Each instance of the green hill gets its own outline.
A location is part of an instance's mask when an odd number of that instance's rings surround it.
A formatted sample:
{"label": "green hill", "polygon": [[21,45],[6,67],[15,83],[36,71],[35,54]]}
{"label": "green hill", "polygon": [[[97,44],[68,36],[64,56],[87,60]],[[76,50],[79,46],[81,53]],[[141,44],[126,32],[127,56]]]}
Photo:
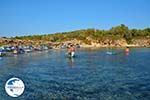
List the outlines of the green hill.
{"label": "green hill", "polygon": [[107,38],[116,39],[124,38],[129,44],[133,38],[149,38],[150,34],[150,28],[146,28],[141,30],[142,29],[130,29],[126,26],[123,24],[120,25],[115,27],[110,28],[112,29],[107,30],[91,29],[93,28],[89,29],[86,29],[69,32],[65,32],[52,34],[41,35],[25,36],[17,37],[19,36],[14,37],[13,39],[30,40],[42,40],[54,42],[61,42],[70,40],[74,39],[81,40],[84,42],[88,42],[88,41],[87,37],[88,38],[95,40],[99,40]]}

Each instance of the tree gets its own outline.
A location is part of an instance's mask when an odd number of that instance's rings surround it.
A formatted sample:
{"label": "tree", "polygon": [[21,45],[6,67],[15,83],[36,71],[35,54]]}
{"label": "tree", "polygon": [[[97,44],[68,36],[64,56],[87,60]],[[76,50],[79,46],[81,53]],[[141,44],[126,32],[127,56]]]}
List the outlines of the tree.
{"label": "tree", "polygon": [[129,32],[129,31],[128,27],[123,24],[120,25],[115,27],[113,27],[110,29],[110,33],[113,35],[121,35],[119,36],[124,37],[125,34]]}

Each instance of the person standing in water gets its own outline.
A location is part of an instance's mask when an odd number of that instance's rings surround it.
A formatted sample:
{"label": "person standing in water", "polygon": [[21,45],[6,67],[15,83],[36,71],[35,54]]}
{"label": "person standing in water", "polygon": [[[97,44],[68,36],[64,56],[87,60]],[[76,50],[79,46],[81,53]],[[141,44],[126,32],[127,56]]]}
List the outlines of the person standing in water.
{"label": "person standing in water", "polygon": [[75,47],[74,49],[73,45],[69,46],[71,47],[67,47],[67,52],[70,57],[74,57],[75,53]]}
{"label": "person standing in water", "polygon": [[70,57],[71,55],[71,48],[69,47],[67,47],[67,53]]}
{"label": "person standing in water", "polygon": [[129,52],[129,47],[126,47],[125,52]]}
{"label": "person standing in water", "polygon": [[129,55],[129,47],[126,47],[125,52],[126,55]]}
{"label": "person standing in water", "polygon": [[0,58],[2,56],[2,52],[0,50]]}
{"label": "person standing in water", "polygon": [[71,57],[74,57],[75,55],[75,49],[72,44],[70,48],[71,50]]}

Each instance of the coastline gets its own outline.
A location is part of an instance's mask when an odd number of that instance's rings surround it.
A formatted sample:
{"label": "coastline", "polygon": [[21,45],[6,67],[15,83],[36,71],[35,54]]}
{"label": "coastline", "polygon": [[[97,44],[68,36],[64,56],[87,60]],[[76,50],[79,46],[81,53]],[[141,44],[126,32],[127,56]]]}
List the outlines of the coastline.
{"label": "coastline", "polygon": [[150,38],[146,39],[133,39],[132,38],[131,43],[126,43],[128,42],[124,39],[118,39],[114,40],[110,39],[100,40],[102,41],[92,40],[88,40],[91,42],[87,43],[84,43],[83,41],[75,39],[61,42],[55,42],[40,40],[35,40],[37,41],[31,40],[24,40],[14,39],[0,38],[0,47],[5,46],[26,46],[31,45],[36,48],[37,47],[39,47],[41,45],[45,45],[50,47],[54,49],[59,49],[64,48],[68,45],[73,44],[74,46],[78,46],[82,48],[123,48],[128,47],[132,48],[133,46],[133,48],[148,47],[149,49],[150,45]]}

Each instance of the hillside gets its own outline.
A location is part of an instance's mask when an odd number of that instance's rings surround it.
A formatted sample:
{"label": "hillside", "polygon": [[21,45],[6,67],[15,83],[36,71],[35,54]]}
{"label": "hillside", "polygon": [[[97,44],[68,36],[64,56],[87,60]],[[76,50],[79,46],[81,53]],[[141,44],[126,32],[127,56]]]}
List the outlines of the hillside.
{"label": "hillside", "polygon": [[123,24],[120,25],[115,27],[113,27],[108,30],[90,29],[78,30],[70,32],[57,33],[53,34],[39,35],[28,36],[24,36],[18,37],[18,36],[10,38],[9,38],[8,42],[7,40],[3,41],[1,39],[0,43],[1,45],[4,44],[8,44],[11,42],[18,43],[18,41],[23,44],[35,44],[36,42],[37,46],[39,44],[56,43],[60,44],[63,43],[70,42],[75,44],[79,44],[86,47],[109,47],[107,46],[116,47],[133,46],[138,46],[150,47],[150,28],[140,29],[130,29],[126,26]]}

